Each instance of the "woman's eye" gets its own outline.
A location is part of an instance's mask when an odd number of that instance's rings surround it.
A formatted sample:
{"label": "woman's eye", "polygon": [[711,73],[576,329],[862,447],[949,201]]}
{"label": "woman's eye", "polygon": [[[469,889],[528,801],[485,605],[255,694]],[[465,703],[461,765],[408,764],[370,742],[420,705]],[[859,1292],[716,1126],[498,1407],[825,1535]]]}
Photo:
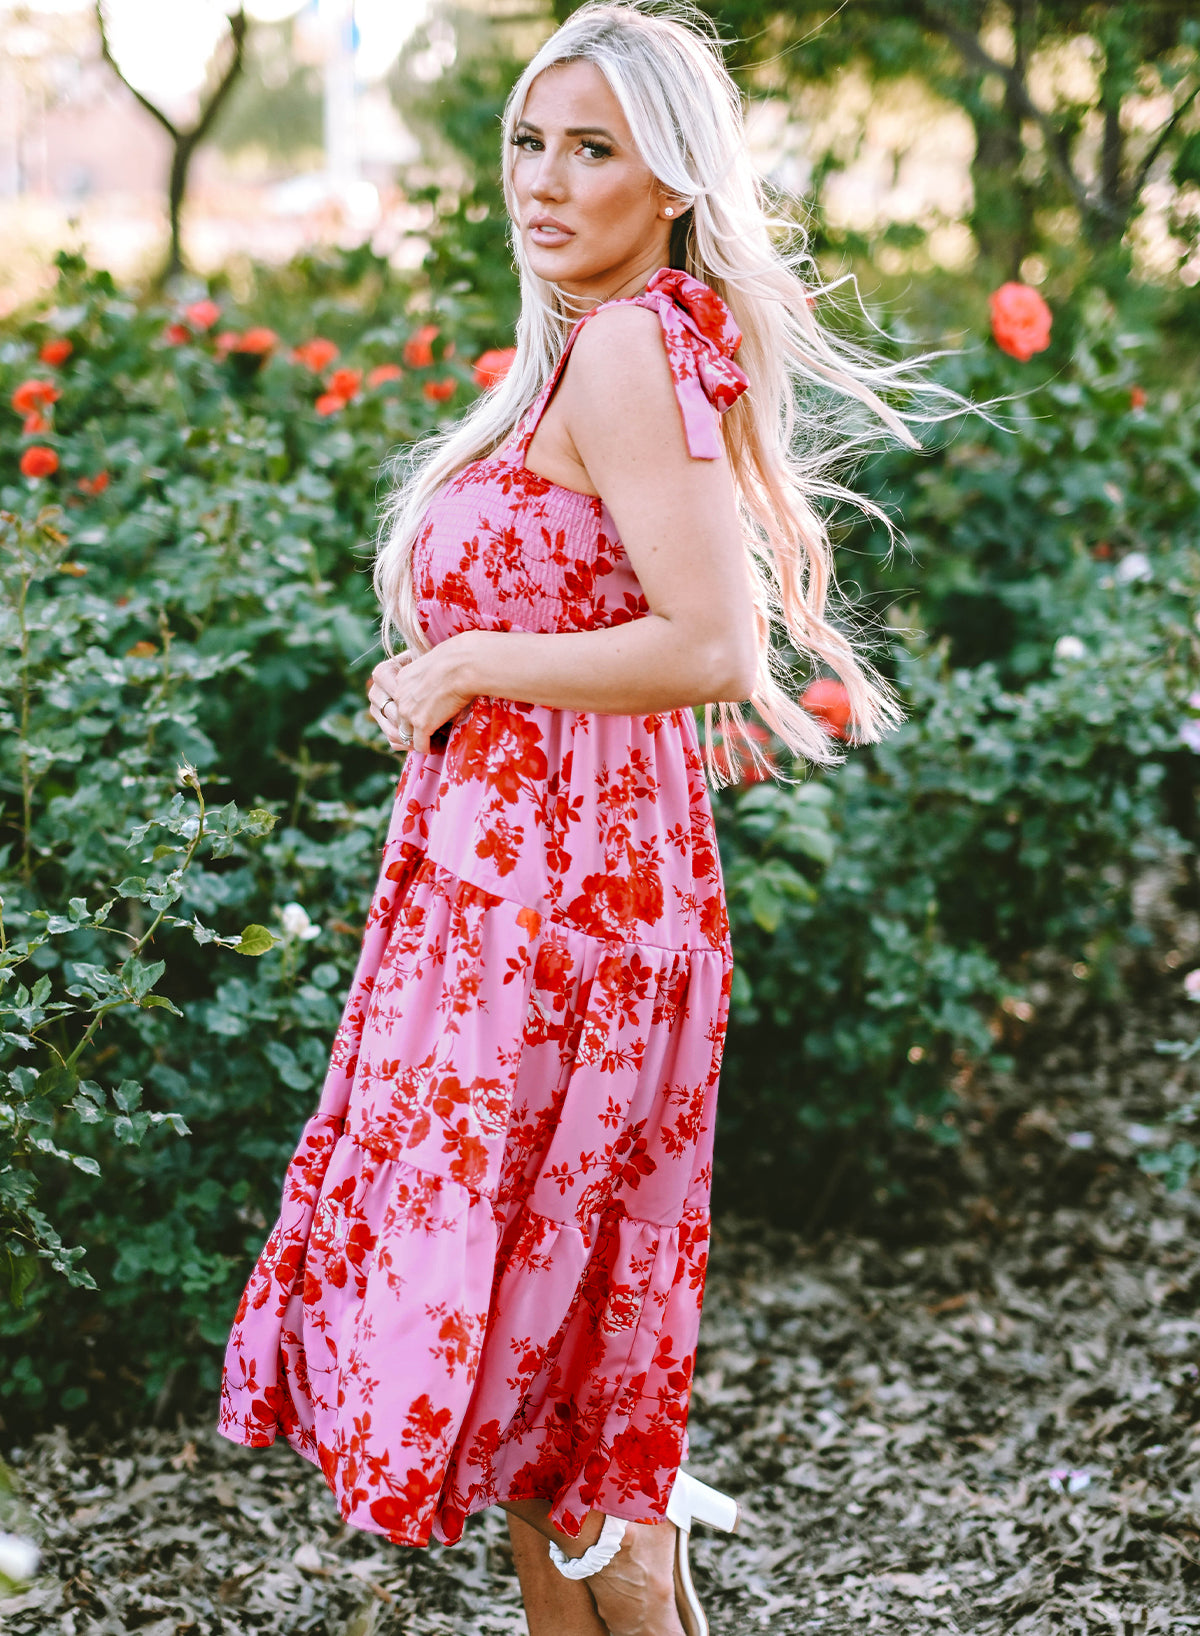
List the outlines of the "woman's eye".
{"label": "woman's eye", "polygon": [[531,150],[539,146],[539,139],[528,133],[521,133],[513,137],[513,144],[519,148]]}
{"label": "woman's eye", "polygon": [[588,152],[590,157],[601,158],[606,158],[610,156],[612,150],[600,143],[586,142],[581,145]]}

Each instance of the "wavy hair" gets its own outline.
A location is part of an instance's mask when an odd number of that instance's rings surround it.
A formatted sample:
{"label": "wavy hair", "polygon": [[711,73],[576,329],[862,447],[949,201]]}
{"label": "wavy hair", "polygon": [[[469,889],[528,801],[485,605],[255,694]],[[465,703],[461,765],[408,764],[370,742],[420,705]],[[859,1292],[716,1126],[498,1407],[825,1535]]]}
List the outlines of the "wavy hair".
{"label": "wavy hair", "polygon": [[[898,529],[883,508],[842,481],[852,464],[892,436],[915,450],[923,446],[911,428],[977,406],[927,377],[924,367],[944,350],[896,362],[822,326],[817,314],[822,302],[849,280],[870,327],[853,272],[823,283],[802,229],[775,216],[748,154],[741,101],[712,26],[687,0],[588,0],[541,46],[512,89],[503,115],[503,181],[510,219],[518,217],[512,184],[513,136],[535,76],[553,66],[583,59],[601,70],[626,116],[639,152],[659,183],[686,206],[672,226],[670,262],[710,286],[727,304],[744,338],[736,357],[751,385],[722,418],[756,607],[759,660],[751,705],[791,751],[816,764],[837,760],[836,742],[796,698],[796,668],[833,671],[848,691],[853,742],[872,742],[899,722],[903,712],[886,682],[859,649],[849,611],[837,594],[828,516],[848,504],[881,523],[894,544]],[[519,233],[509,229],[522,296],[513,367],[500,385],[482,395],[459,422],[400,456],[398,485],[387,506],[373,580],[382,608],[384,649],[393,653],[397,636],[416,652],[429,647],[417,619],[411,552],[430,499],[464,466],[499,449],[548,379],[577,317],[564,293],[531,272]],[[736,701],[706,704],[705,759],[710,780],[717,785],[739,776],[735,747],[761,767],[764,760]],[[778,630],[796,658],[787,658],[772,638]],[[891,394],[908,401],[903,413],[887,400]]]}

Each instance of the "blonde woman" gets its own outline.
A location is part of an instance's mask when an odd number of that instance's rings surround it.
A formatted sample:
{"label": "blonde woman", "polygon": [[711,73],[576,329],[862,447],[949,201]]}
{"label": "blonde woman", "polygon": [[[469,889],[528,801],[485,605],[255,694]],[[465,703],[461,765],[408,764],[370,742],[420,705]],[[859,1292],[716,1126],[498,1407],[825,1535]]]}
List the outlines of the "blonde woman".
{"label": "blonde woman", "polygon": [[718,712],[723,750],[706,734],[709,773],[726,774],[744,699],[802,756],[827,762],[831,746],[772,660],[772,620],[806,661],[829,667],[848,688],[857,738],[873,739],[897,718],[889,695],[826,611],[833,573],[817,500],[842,495],[829,460],[864,441],[862,409],[910,444],[916,441],[876,388],[937,389],[822,332],[794,262],[774,249],[721,49],[692,13],[595,3],[578,10],[539,51],[514,89],[504,119],[504,178],[523,299],[514,368],[454,429],[423,448],[395,503],[376,572],[389,652],[369,686],[370,710],[393,748],[408,752],[358,965],[321,1101],[285,1178],[283,1212],[247,1287],[228,1348],[221,1427],[233,1440],[264,1446],[279,1433],[322,1469],[346,1521],[408,1545],[457,1541],[469,1513],[494,1504],[506,1509],[532,1636],[701,1636],[707,1627],[688,1572],[686,1542],[693,1519],[732,1527],[736,1504],[680,1472],[706,1256],[715,1099],[732,973],[728,926],[694,706]]}

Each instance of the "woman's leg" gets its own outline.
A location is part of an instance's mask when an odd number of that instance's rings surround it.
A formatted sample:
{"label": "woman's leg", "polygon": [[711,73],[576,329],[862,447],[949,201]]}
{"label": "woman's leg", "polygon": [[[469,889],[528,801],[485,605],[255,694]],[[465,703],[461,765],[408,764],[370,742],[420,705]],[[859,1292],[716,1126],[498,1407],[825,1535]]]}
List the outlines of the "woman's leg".
{"label": "woman's leg", "polygon": [[565,1579],[550,1562],[545,1536],[510,1512],[508,1519],[514,1562],[520,1585],[530,1636],[609,1636],[586,1584]]}
{"label": "woman's leg", "polygon": [[[685,1636],[677,1611],[674,1580],[676,1525],[665,1521],[656,1525],[628,1523],[620,1549],[608,1566],[585,1581],[573,1582],[561,1576],[545,1556],[544,1565],[566,1590],[586,1589],[599,1615],[598,1632],[614,1636]],[[532,1532],[557,1542],[566,1556],[578,1557],[598,1539],[603,1523],[603,1513],[590,1512],[577,1539],[564,1534],[550,1522],[547,1501],[518,1501],[505,1504],[512,1530],[514,1522],[525,1523],[525,1539]],[[575,1605],[554,1600],[557,1588],[550,1582],[548,1609]],[[539,1542],[529,1555],[539,1554],[545,1549]],[[551,1627],[547,1627],[546,1636],[555,1636]],[[540,1636],[531,1624],[531,1636]]]}

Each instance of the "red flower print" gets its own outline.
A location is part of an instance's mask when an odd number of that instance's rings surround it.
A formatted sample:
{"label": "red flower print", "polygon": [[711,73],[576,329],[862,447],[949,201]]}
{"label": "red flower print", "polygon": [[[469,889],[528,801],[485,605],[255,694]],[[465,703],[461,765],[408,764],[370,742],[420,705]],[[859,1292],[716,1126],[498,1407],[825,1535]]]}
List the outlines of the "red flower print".
{"label": "red flower print", "polygon": [[24,451],[19,462],[21,474],[33,479],[40,479],[51,475],[59,469],[59,457],[54,449],[43,445],[32,445]]}
{"label": "red flower print", "polygon": [[[362,950],[331,1050],[324,1089],[284,1179],[280,1214],[239,1305],[224,1378],[220,1429],[236,1441],[265,1447],[278,1433],[321,1466],[345,1522],[411,1545],[458,1539],[468,1514],[512,1498],[540,1498],[568,1534],[594,1509],[650,1521],[661,1516],[682,1451],[706,1262],[711,1135],[733,972],[714,828],[692,710],[610,716],[479,695],[428,753],[411,753],[399,773],[376,888],[358,931]],[[411,570],[417,622],[431,646],[471,629],[552,633],[613,627],[650,611],[603,502],[557,489],[523,467],[524,456],[556,375],[500,448],[463,468],[434,495],[416,533]],[[738,329],[717,295],[679,271],[663,270],[634,302],[656,312],[692,455],[719,458],[719,412],[744,389],[733,361]],[[436,334],[412,335],[407,366],[436,381]]]}

